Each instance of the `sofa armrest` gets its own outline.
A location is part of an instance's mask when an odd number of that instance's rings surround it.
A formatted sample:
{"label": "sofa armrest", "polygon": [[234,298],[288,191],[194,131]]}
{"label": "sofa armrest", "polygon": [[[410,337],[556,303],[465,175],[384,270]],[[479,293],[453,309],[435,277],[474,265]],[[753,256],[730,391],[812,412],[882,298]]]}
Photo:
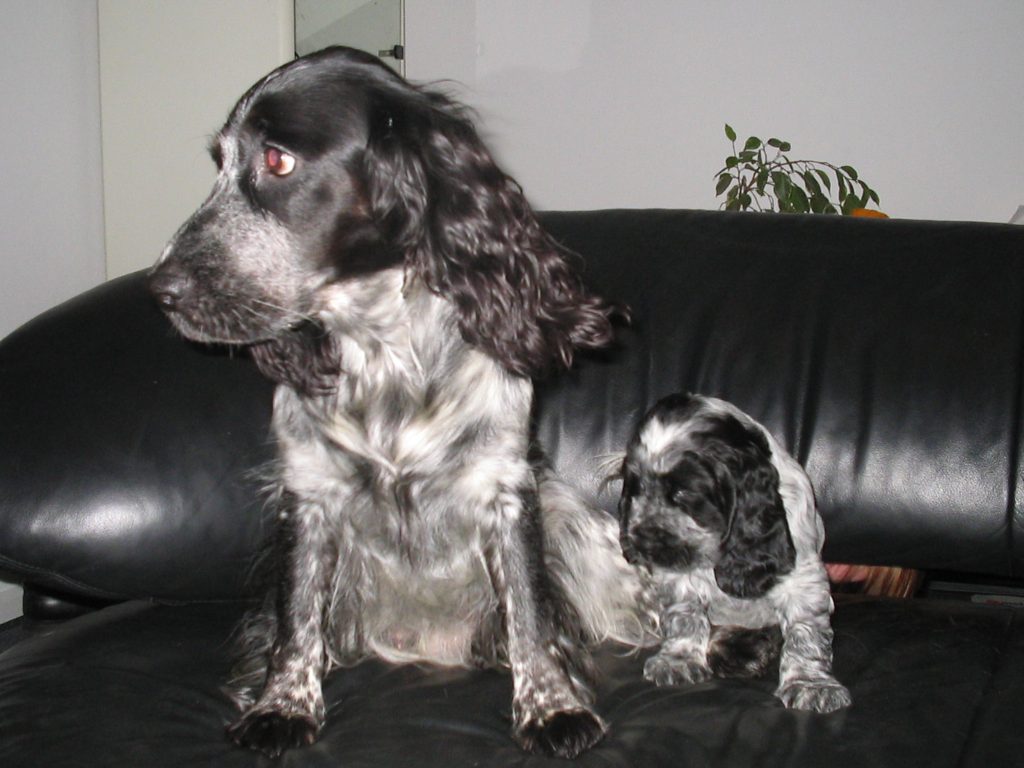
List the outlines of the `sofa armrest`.
{"label": "sofa armrest", "polygon": [[174,333],[145,290],[143,272],[104,284],[40,316],[0,341],[0,570],[41,590],[80,599],[226,600],[243,596],[251,560],[261,535],[261,504],[251,469],[271,456],[268,431],[272,387],[246,358],[186,343]]}

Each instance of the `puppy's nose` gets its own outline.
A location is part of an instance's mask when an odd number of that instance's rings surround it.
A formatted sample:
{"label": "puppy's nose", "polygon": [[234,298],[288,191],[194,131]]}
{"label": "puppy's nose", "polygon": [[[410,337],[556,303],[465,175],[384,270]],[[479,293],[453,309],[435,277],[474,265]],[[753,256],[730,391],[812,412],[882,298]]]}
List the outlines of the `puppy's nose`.
{"label": "puppy's nose", "polygon": [[154,270],[148,278],[148,286],[151,293],[156,299],[163,310],[168,311],[176,309],[181,303],[187,292],[189,285],[188,276],[176,269],[162,266]]}

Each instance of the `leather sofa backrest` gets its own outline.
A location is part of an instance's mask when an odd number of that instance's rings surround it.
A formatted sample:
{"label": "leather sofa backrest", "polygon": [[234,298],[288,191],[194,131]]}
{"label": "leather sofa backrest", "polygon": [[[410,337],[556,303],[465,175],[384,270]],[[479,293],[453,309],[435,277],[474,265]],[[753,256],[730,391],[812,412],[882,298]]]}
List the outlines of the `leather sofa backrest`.
{"label": "leather sofa backrest", "polygon": [[703,392],[731,400],[767,425],[810,472],[826,522],[826,556],[834,561],[891,564],[1009,576],[1021,575],[1024,534],[1021,500],[1021,430],[1024,366],[1024,228],[1003,225],[711,212],[608,211],[549,215],[544,222],[555,236],[586,257],[591,285],[633,306],[634,321],[617,354],[553,385],[543,402],[541,435],[557,456],[559,467],[587,488],[597,479],[587,457],[621,449],[634,419],[654,400],[676,389]]}
{"label": "leather sofa backrest", "polygon": [[[633,319],[615,350],[582,358],[572,373],[539,385],[537,432],[559,471],[592,494],[601,483],[601,461],[621,450],[636,418],[656,399],[674,390],[690,390],[728,398],[765,423],[810,471],[826,521],[829,559],[1020,575],[1022,566],[1020,473],[1024,315],[1024,229],[1001,225],[855,220],[821,217],[677,211],[601,211],[545,214],[545,226],[584,260],[587,283],[632,307]],[[224,600],[245,595],[250,564],[268,524],[252,471],[273,454],[268,435],[271,387],[244,356],[196,346],[177,337],[150,300],[139,273],[106,284],[40,316],[0,344],[0,572],[57,590],[93,597]],[[598,501],[613,510],[614,485]]]}

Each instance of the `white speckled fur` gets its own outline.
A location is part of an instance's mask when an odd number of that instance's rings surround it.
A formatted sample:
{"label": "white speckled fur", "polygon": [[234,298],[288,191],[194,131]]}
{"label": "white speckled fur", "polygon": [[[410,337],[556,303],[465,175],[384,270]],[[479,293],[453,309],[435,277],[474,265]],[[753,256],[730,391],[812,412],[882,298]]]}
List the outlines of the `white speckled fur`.
{"label": "white speckled fur", "polygon": [[[828,712],[850,704],[849,692],[831,676],[832,632],[829,619],[833,606],[821,553],[824,542],[824,526],[815,504],[813,489],[807,474],[764,427],[730,403],[712,397],[694,396],[701,406],[688,421],[650,419],[643,424],[626,460],[657,473],[668,473],[686,452],[701,452],[701,435],[713,415],[726,414],[763,433],[770,448],[770,459],[778,475],[779,489],[795,551],[795,564],[763,597],[741,598],[724,593],[716,580],[715,568],[718,550],[718,535],[702,529],[687,516],[672,525],[693,543],[702,557],[686,570],[652,566],[652,578],[661,606],[662,648],[647,662],[646,677],[661,682],[697,682],[712,676],[706,660],[712,626],[732,626],[756,629],[779,624],[783,639],[777,695],[788,706]],[[660,499],[633,499],[638,517],[665,514]]]}
{"label": "white speckled fur", "polygon": [[191,340],[246,346],[262,372],[277,383],[272,424],[279,456],[267,479],[276,512],[274,583],[266,605],[249,616],[241,631],[243,650],[233,689],[243,715],[228,730],[234,742],[273,755],[315,739],[325,718],[321,682],[330,669],[374,655],[392,661],[508,666],[513,671],[513,735],[524,748],[572,758],[601,739],[605,726],[592,709],[585,674],[589,640],[638,638],[649,615],[640,580],[623,558],[612,520],[557,482],[529,442],[533,378],[569,367],[578,350],[605,348],[614,338],[612,319],[622,310],[584,287],[570,255],[542,230],[519,185],[497,167],[463,107],[436,90],[412,85],[367,53],[337,46],[284,65],[257,83],[239,100],[211,147],[219,172],[210,196],[179,229],[151,274],[149,287],[175,326]]}

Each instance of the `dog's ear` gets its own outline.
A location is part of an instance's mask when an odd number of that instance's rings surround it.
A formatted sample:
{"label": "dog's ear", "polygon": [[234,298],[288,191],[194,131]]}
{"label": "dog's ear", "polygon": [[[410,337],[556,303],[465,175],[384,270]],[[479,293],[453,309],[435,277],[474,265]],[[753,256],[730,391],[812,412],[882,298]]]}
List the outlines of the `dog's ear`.
{"label": "dog's ear", "polygon": [[715,569],[715,578],[720,588],[727,594],[741,598],[754,598],[762,596],[777,582],[778,578],[791,570],[795,561],[795,550],[786,518],[786,511],[780,494],[778,472],[765,456],[746,456],[741,468],[721,473],[719,482],[731,484],[731,492],[722,496],[731,499],[732,505],[728,513],[727,528],[720,546],[720,557]]}
{"label": "dog's ear", "polygon": [[249,347],[250,355],[263,375],[277,383],[290,386],[302,394],[308,396],[329,395],[335,391],[340,374],[340,358],[330,336],[314,325],[308,324],[280,335],[272,340],[254,344]]}
{"label": "dog's ear", "polygon": [[364,169],[372,213],[385,238],[405,254],[406,267],[436,293],[449,299],[457,312],[459,328],[464,338],[519,375],[537,377],[554,368],[571,366],[574,349],[604,347],[613,340],[612,316],[626,312],[587,291],[571,265],[569,255],[541,228],[518,183],[499,169],[478,135],[466,110],[439,93],[407,87],[400,93],[381,93],[371,107],[370,131]]}

